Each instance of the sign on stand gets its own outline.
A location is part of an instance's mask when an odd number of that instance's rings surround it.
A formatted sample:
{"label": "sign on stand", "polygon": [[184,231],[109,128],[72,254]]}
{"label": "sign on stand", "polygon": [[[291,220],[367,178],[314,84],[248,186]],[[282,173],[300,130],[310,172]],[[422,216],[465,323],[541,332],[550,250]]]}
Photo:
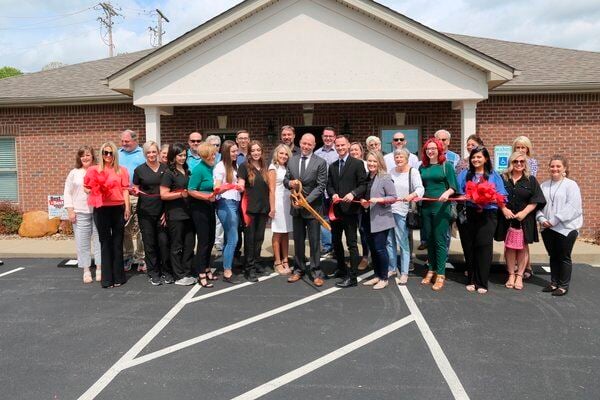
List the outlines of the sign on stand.
{"label": "sign on stand", "polygon": [[48,195],[48,211],[49,219],[58,218],[62,220],[68,220],[68,213],[64,205],[64,200],[63,195]]}

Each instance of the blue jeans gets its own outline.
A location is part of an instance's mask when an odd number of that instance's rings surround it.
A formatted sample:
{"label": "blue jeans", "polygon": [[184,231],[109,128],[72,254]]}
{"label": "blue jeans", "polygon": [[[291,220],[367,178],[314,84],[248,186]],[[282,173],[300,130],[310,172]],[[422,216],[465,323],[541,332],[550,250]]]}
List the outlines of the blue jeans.
{"label": "blue jeans", "polygon": [[[323,252],[331,252],[333,249],[331,232],[322,226],[321,227],[321,247]],[[328,217],[330,202],[330,198],[324,198],[323,205],[323,210],[322,215],[325,220],[329,222],[329,217]]]}
{"label": "blue jeans", "polygon": [[223,260],[223,268],[229,270],[232,268],[235,250],[238,240],[238,235],[239,213],[238,215],[239,202],[235,200],[222,198],[217,201],[217,215],[223,227],[224,235]]}
{"label": "blue jeans", "polygon": [[400,274],[408,274],[411,252],[410,254],[409,241],[409,232],[406,225],[406,217],[395,213],[393,214],[395,221],[395,228],[391,230],[388,237],[386,249],[387,249],[389,260],[389,271],[392,272],[397,270],[397,248],[400,247],[401,251],[401,267]]}

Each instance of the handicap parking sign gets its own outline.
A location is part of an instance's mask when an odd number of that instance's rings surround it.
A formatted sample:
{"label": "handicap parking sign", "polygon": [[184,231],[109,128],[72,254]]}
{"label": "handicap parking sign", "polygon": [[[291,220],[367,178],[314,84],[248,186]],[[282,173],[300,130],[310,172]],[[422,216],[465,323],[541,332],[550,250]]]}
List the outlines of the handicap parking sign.
{"label": "handicap parking sign", "polygon": [[494,169],[499,172],[503,172],[504,170],[508,168],[508,163],[510,156],[512,153],[512,147],[507,145],[499,145],[494,147]]}

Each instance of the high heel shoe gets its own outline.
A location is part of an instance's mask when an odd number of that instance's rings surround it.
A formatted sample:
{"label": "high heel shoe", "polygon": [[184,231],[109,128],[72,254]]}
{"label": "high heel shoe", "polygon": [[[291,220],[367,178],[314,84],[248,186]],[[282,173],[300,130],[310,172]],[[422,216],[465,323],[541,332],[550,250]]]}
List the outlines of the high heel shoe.
{"label": "high heel shoe", "polygon": [[433,271],[429,270],[424,278],[422,279],[421,284],[423,285],[427,285],[431,284],[435,276],[435,274]]}
{"label": "high heel shoe", "polygon": [[213,272],[209,269],[211,268],[207,268],[206,271],[206,279],[210,281],[214,281],[218,280],[218,278],[215,273],[214,275]]}
{"label": "high heel shoe", "polygon": [[207,288],[211,288],[215,286],[211,283],[209,281],[206,273],[202,274],[199,274],[198,282],[202,287]]}
{"label": "high heel shoe", "polygon": [[438,275],[437,274],[435,283],[432,287],[432,290],[436,291],[440,291],[443,289],[445,281],[445,276],[443,275]]}
{"label": "high heel shoe", "polygon": [[515,282],[515,274],[509,274],[509,276],[507,282],[505,283],[505,287],[510,289],[514,288]]}

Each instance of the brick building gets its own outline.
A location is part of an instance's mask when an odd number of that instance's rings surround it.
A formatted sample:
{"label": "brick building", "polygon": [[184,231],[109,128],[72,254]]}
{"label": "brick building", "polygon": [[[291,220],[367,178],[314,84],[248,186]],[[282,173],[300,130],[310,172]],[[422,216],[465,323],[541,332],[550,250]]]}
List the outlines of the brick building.
{"label": "brick building", "polygon": [[97,147],[106,139],[118,140],[119,132],[126,128],[138,131],[142,137],[165,143],[184,141],[192,130],[229,137],[243,127],[271,147],[276,144],[279,125],[292,124],[302,132],[320,133],[322,126],[330,125],[360,141],[373,134],[381,136],[385,145],[394,129],[405,129],[415,149],[441,127],[453,133],[452,149],[461,153],[464,140],[470,133],[478,133],[490,148],[499,144],[510,144],[515,136],[526,135],[534,142],[534,157],[540,161],[540,182],[548,177],[545,166],[551,154],[562,153],[569,157],[572,177],[580,183],[584,199],[585,221],[583,235],[589,237],[600,233],[600,174],[598,170],[600,153],[594,139],[600,135],[600,53],[554,48],[437,32],[370,0],[247,0],[159,49],[143,51],[7,79],[0,80],[0,198],[18,202],[24,210],[45,209],[46,195],[61,193],[64,180],[73,163],[76,149],[84,143]]}

